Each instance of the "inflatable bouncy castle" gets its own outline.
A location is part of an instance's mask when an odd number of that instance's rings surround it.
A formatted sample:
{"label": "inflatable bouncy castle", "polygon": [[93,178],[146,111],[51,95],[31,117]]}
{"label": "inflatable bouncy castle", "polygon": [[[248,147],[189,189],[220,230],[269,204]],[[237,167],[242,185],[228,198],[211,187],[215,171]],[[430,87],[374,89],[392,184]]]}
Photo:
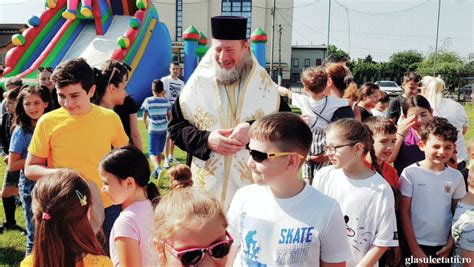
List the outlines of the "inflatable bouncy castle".
{"label": "inflatable bouncy castle", "polygon": [[66,0],[47,0],[45,12],[38,16],[32,16],[28,21],[29,28],[21,34],[17,34],[12,37],[12,41],[15,47],[8,51],[5,61],[4,77],[36,78],[38,67],[54,67],[63,61],[73,58],[80,57],[85,58],[92,67],[99,67],[106,59],[116,59],[128,63],[132,68],[127,90],[137,103],[141,103],[145,97],[150,96],[150,87],[153,80],[167,75],[172,56],[170,36],[167,27],[161,22],[156,7],[148,0],[138,0],[134,2],[129,0]]}

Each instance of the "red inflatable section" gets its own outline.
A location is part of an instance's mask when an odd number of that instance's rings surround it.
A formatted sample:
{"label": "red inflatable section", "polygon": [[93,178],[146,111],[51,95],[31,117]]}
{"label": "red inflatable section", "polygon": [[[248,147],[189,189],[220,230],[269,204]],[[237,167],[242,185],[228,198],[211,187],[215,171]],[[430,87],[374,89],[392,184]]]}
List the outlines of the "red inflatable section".
{"label": "red inflatable section", "polygon": [[[136,12],[134,17],[138,18],[140,21],[140,27],[137,29],[130,28],[126,33],[125,36],[129,39],[131,44],[134,42],[143,26],[144,21],[146,13],[145,11],[141,10],[140,10]],[[111,58],[117,60],[123,60],[125,56],[129,51],[131,47],[131,45],[126,49],[116,49],[113,53]]]}
{"label": "red inflatable section", "polygon": [[39,33],[43,30],[46,25],[66,3],[66,0],[58,0],[57,6],[53,9],[49,9],[43,12],[40,16],[40,24],[36,27],[31,27],[25,30],[22,34],[25,39],[25,44],[21,46],[14,47],[7,52],[5,60],[5,65],[4,76],[10,72],[11,72],[26,51],[37,37]]}
{"label": "red inflatable section", "polygon": [[75,20],[67,20],[62,26],[51,42],[48,45],[38,58],[31,66],[30,68],[17,76],[18,78],[22,78],[27,75],[31,73],[41,66],[42,63],[49,54],[55,47],[66,31],[74,21]]}

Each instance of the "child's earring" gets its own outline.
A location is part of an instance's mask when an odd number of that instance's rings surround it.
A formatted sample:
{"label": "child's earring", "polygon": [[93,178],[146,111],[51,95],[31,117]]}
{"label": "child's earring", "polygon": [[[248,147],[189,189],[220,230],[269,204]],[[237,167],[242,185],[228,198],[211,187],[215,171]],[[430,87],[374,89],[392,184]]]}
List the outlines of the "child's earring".
{"label": "child's earring", "polygon": [[471,152],[470,155],[470,159],[474,159],[474,152]]}

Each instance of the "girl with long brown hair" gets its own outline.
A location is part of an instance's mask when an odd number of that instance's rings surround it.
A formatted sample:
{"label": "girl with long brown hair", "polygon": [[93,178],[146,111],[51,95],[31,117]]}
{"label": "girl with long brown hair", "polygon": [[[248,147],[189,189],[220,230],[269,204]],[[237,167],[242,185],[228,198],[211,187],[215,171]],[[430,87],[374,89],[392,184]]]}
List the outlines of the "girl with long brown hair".
{"label": "girl with long brown hair", "polygon": [[347,99],[349,103],[352,108],[352,113],[356,119],[360,120],[360,114],[359,110],[353,108],[358,100],[358,94],[357,96],[358,89],[351,72],[344,64],[338,63],[327,64],[325,68],[328,74],[328,80],[325,93],[327,95],[335,96],[335,97]]}
{"label": "girl with long brown hair", "polygon": [[373,115],[371,111],[375,106],[379,100],[381,96],[381,92],[379,86],[375,84],[370,82],[365,82],[360,88],[358,92],[358,100],[357,104],[355,108],[359,110],[361,117],[362,122]]}
{"label": "girl with long brown hair", "polygon": [[34,223],[31,205],[32,201],[31,193],[34,187],[35,182],[27,178],[24,173],[25,161],[28,153],[28,149],[37,121],[47,112],[51,110],[51,97],[48,88],[41,86],[23,86],[16,100],[15,105],[15,126],[12,135],[9,151],[8,172],[19,172],[19,179],[18,183],[19,193],[22,203],[26,227],[26,256],[31,253],[34,241]]}
{"label": "girl with long brown hair", "polygon": [[91,192],[86,181],[76,172],[65,169],[60,169],[53,174],[38,180],[33,191],[33,201],[32,205],[35,222],[35,239],[32,254],[26,257],[21,263],[21,267],[31,266],[35,267],[44,266],[74,266],[78,267],[87,266],[112,266],[112,262],[104,253],[94,234],[88,218],[88,214],[92,204]]}

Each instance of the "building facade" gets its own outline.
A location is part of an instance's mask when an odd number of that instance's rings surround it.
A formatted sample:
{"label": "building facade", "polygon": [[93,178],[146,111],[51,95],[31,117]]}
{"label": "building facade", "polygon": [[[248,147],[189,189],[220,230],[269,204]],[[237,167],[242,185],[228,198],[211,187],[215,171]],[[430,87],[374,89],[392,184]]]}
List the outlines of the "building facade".
{"label": "building facade", "polygon": [[4,65],[5,61],[6,54],[11,48],[15,47],[14,46],[11,41],[11,37],[15,34],[20,33],[25,29],[26,29],[26,26],[22,24],[0,24],[0,64]]}
{"label": "building facade", "polygon": [[323,62],[326,54],[326,50],[327,50],[325,45],[292,45],[291,68],[291,73],[290,78],[293,83],[300,81],[300,75],[303,70],[308,67],[313,66],[320,66]]}
{"label": "building facade", "polygon": [[[188,27],[192,25],[202,32],[211,40],[211,29],[210,20],[211,16],[226,15],[244,16],[248,18],[247,38],[257,27],[261,27],[268,35],[266,54],[267,68],[270,66],[271,52],[272,22],[273,0],[152,0],[154,3],[160,15],[160,20],[165,23],[168,27],[173,45],[174,59],[179,61],[182,48],[182,34]],[[294,0],[276,0],[276,6],[275,19],[273,67],[276,72],[280,65],[282,70],[283,79],[290,79],[290,71],[292,30],[293,12]],[[279,30],[281,24],[281,39]],[[281,57],[279,52],[281,48]]]}

